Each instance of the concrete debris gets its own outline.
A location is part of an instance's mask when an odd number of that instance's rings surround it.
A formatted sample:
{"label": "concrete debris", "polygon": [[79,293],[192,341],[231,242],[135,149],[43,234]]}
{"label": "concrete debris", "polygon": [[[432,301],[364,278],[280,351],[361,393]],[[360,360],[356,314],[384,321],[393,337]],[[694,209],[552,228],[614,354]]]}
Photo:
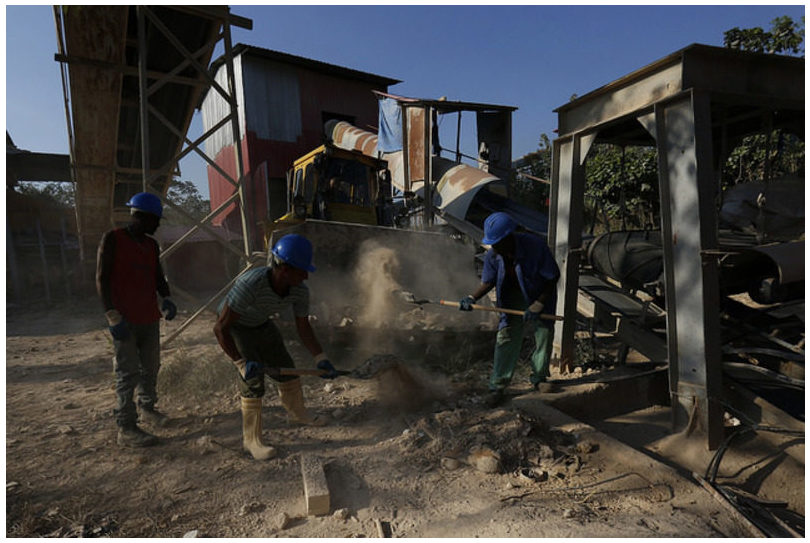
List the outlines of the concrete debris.
{"label": "concrete debris", "polygon": [[278,514],[275,518],[273,525],[275,529],[280,531],[288,528],[292,520],[286,512],[283,512]]}
{"label": "concrete debris", "polygon": [[458,459],[450,457],[442,457],[441,460],[441,467],[446,470],[451,471],[458,469],[461,465],[461,463]]}
{"label": "concrete debris", "polygon": [[195,538],[200,537],[199,534],[199,530],[195,529],[185,533],[182,538]]}
{"label": "concrete debris", "polygon": [[590,441],[585,441],[577,444],[576,451],[581,454],[589,454],[593,453],[597,451],[599,447],[597,443]]}
{"label": "concrete debris", "polygon": [[239,516],[245,516],[249,514],[256,513],[263,511],[266,507],[266,505],[258,502],[250,502],[252,503],[244,504],[240,509]]}
{"label": "concrete debris", "polygon": [[538,447],[538,464],[545,460],[553,460],[554,456],[554,450],[548,445],[543,444]]}
{"label": "concrete debris", "polygon": [[340,520],[347,520],[351,515],[351,511],[347,508],[339,508],[341,509],[337,509],[333,514],[333,518],[334,517]]}
{"label": "concrete debris", "polygon": [[487,447],[482,447],[472,451],[467,459],[467,463],[483,473],[498,473],[500,470],[500,456],[498,453]]}
{"label": "concrete debris", "polygon": [[203,435],[195,441],[195,445],[201,454],[206,454],[214,452],[215,447],[212,439],[210,435]]}

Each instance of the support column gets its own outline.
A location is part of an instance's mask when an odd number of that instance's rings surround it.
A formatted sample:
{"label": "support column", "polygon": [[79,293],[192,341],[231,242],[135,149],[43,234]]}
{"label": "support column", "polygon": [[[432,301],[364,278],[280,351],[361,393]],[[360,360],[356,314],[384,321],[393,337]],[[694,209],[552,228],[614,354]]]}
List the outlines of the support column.
{"label": "support column", "polygon": [[555,327],[554,356],[560,360],[561,370],[568,371],[572,370],[575,357],[575,341],[579,268],[581,256],[585,178],[584,159],[592,141],[592,137],[583,138],[577,134],[568,138],[555,141],[553,147],[553,160],[551,202],[551,216],[549,220],[549,245],[552,249],[561,274],[557,290],[557,312],[561,311],[565,318],[561,327]]}
{"label": "support column", "polygon": [[722,410],[718,402],[722,385],[718,263],[713,256],[702,257],[717,249],[717,236],[715,200],[716,186],[713,173],[710,104],[708,95],[692,91],[655,106],[655,127],[658,150],[663,252],[666,282],[668,354],[674,431],[699,431],[706,435],[708,449],[712,450],[718,447],[723,438]]}

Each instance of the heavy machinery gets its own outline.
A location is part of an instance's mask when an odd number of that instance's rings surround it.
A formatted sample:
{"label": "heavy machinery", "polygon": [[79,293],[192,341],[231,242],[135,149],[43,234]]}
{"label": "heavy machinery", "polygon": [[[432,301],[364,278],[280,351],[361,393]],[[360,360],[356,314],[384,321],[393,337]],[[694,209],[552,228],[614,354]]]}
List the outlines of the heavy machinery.
{"label": "heavy machinery", "polygon": [[265,242],[269,243],[273,231],[301,223],[308,219],[314,219],[333,222],[379,226],[394,226],[394,206],[391,199],[390,176],[386,161],[352,150],[341,149],[330,143],[325,143],[295,161],[287,174],[287,213],[278,219],[265,224]]}

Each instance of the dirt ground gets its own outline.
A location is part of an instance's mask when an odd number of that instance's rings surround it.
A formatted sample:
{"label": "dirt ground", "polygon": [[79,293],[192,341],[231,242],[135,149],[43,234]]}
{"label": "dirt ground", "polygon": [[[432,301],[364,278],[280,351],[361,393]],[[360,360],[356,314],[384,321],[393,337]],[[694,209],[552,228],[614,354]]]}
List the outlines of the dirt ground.
{"label": "dirt ground", "polygon": [[[163,350],[163,366],[159,377],[160,407],[173,421],[167,428],[147,428],[160,437],[160,445],[146,449],[121,449],[115,441],[112,346],[95,301],[46,309],[7,308],[6,357],[6,536],[221,537],[566,537],[734,537],[747,535],[705,491],[654,461],[627,460],[610,445],[510,405],[492,410],[482,407],[492,336],[486,333],[458,335],[445,332],[438,343],[430,344],[417,331],[402,340],[412,347],[403,359],[427,375],[434,395],[411,406],[378,379],[342,378],[332,381],[306,376],[303,385],[310,409],[330,421],[324,428],[300,427],[288,422],[272,386],[264,400],[264,438],[280,450],[277,458],[260,463],[241,450],[241,421],[235,371],[220,351],[212,333],[213,315],[204,314]],[[323,464],[331,497],[330,515],[307,517],[300,464],[301,453],[317,456]],[[315,328],[339,366],[365,355],[350,353],[340,331]],[[529,392],[524,363],[513,392]],[[291,340],[290,349],[302,368],[312,364]],[[182,313],[173,323],[161,323],[164,336],[176,329],[187,315]]]}

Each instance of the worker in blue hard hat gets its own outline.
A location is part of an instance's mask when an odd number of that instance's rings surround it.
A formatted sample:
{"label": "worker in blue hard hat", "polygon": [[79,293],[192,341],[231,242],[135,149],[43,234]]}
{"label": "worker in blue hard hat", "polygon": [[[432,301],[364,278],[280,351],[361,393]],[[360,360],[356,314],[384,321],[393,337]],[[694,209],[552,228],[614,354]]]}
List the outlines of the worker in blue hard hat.
{"label": "worker in blue hard hat", "polygon": [[556,287],[560,272],[549,247],[543,239],[533,234],[517,232],[517,223],[507,213],[497,212],[488,216],[484,224],[484,237],[481,244],[492,246],[485,256],[480,285],[477,290],[460,301],[460,310],[471,311],[473,303],[495,288],[498,307],[524,311],[523,317],[501,313],[495,348],[493,368],[490,376],[487,403],[491,408],[505,401],[504,389],[510,384],[521,349],[524,331],[528,328],[532,328],[535,344],[530,360],[532,370],[530,380],[534,389],[542,391],[548,389],[549,364],[553,338],[553,320],[540,319],[541,314],[554,314],[556,302]]}
{"label": "worker in blue hard hat", "polygon": [[232,359],[238,369],[243,427],[243,447],[256,459],[264,460],[274,457],[276,452],[273,447],[262,443],[261,407],[265,389],[265,375],[277,382],[281,404],[295,423],[321,426],[324,422],[319,418],[310,416],[305,408],[301,381],[298,376],[281,375],[277,368],[293,368],[294,364],[277,326],[273,323],[271,316],[291,309],[299,339],[312,356],[322,378],[333,378],[338,375],[318,341],[309,322],[309,288],[303,283],[315,269],[312,263],[313,249],[309,239],[297,234],[289,234],[279,238],[269,254],[269,266],[252,269],[241,275],[228,293],[220,306],[214,332],[223,351]]}
{"label": "worker in blue hard hat", "polygon": [[[175,318],[177,309],[170,297],[170,291],[159,260],[159,245],[153,237],[162,216],[162,204],[159,197],[146,191],[133,195],[126,205],[131,211],[131,223],[125,227],[111,230],[103,235],[98,252],[96,279],[97,291],[102,301],[115,351],[114,367],[116,383],[117,406],[114,411],[118,432],[117,442],[123,446],[147,446],[156,443],[156,437],[137,426],[139,420],[153,426],[165,426],[168,421],[167,417],[156,409],[157,399],[157,378],[160,366],[159,320],[162,312],[166,321]],[[159,310],[157,301],[158,294],[163,299]]]}

